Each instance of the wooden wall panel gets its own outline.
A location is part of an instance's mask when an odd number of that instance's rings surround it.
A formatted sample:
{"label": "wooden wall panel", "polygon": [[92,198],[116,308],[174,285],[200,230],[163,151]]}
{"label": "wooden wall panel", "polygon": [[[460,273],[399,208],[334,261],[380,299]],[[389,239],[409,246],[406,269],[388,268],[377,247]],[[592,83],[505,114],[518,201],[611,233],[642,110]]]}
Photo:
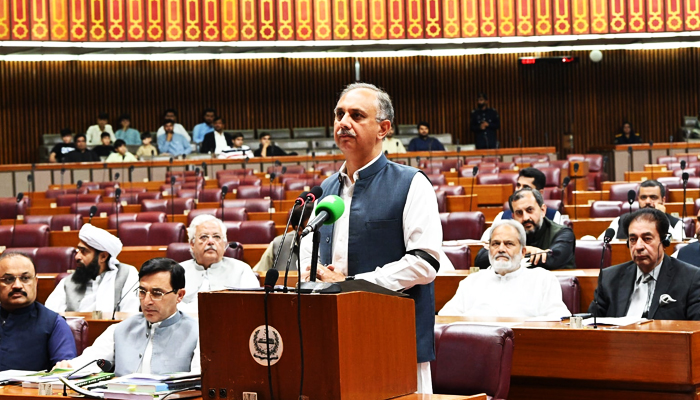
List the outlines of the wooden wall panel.
{"label": "wooden wall panel", "polygon": [[[430,122],[433,132],[450,132],[462,143],[473,143],[469,127],[469,114],[476,102],[477,91],[489,93],[491,103],[501,114],[502,127],[499,138],[502,147],[516,147],[520,135],[524,146],[561,146],[563,133],[574,130],[576,152],[585,152],[592,147],[612,143],[614,134],[623,119],[630,119],[645,141],[661,142],[676,134],[683,115],[697,115],[700,108],[700,49],[674,50],[606,51],[602,63],[591,63],[586,52],[577,53],[580,63],[567,65],[551,64],[520,67],[515,63],[520,54],[447,57],[360,58],[362,79],[384,87],[394,99],[397,123]],[[159,127],[161,112],[172,106],[180,111],[179,120],[189,129],[199,122],[201,109],[214,107],[226,118],[228,127],[245,129],[331,125],[336,95],[354,76],[354,58],[340,59],[293,59],[142,62],[3,62],[0,67],[0,163],[35,162],[42,133],[55,133],[66,126],[82,132],[93,123],[99,111],[107,111],[114,126],[120,113],[130,112],[135,129],[154,131]]]}

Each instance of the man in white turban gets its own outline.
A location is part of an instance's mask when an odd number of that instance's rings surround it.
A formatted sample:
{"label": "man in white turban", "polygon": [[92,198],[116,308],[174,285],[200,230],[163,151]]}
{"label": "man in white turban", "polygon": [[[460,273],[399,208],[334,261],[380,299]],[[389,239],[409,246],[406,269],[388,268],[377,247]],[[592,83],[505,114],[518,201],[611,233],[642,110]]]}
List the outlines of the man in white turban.
{"label": "man in white turban", "polygon": [[73,274],[61,280],[46,302],[46,307],[56,312],[75,311],[82,312],[101,311],[108,314],[104,318],[110,318],[114,311],[139,312],[139,301],[136,291],[138,283],[138,273],[134,266],[118,262],[117,258],[123,247],[122,242],[116,237],[105,230],[96,227],[90,224],[86,224],[80,229],[76,258],[77,268]]}

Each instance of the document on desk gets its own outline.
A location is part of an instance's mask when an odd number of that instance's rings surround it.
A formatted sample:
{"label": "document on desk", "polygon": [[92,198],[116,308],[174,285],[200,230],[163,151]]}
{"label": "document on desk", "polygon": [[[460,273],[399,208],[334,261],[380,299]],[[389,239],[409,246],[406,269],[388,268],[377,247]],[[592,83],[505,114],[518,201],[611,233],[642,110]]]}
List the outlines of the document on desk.
{"label": "document on desk", "polygon": [[[599,325],[624,326],[641,323],[648,321],[650,321],[645,318],[637,317],[616,317],[618,318],[610,317],[599,317],[596,322]],[[588,318],[583,320],[583,325],[594,325],[594,318]]]}

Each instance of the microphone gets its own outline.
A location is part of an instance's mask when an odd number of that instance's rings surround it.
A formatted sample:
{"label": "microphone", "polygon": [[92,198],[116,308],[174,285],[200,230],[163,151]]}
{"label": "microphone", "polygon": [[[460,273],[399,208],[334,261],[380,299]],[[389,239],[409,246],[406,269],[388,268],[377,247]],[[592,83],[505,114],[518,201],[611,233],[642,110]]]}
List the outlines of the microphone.
{"label": "microphone", "polygon": [[[87,223],[91,223],[92,219],[96,213],[97,212],[97,208],[96,205],[94,205],[90,207],[89,214],[89,222]],[[117,225],[118,227],[118,222]]]}
{"label": "microphone", "polygon": [[116,313],[119,309],[120,304],[123,299],[127,296],[129,295],[133,295],[133,291],[139,283],[137,280],[132,286],[127,292],[127,293],[122,296],[114,307],[113,314],[111,320],[115,320]]}
{"label": "microphone", "polygon": [[24,196],[23,192],[18,193],[18,194],[16,198],[15,217],[13,223],[13,227],[11,239],[11,243],[9,247],[12,248],[14,244],[14,240],[16,224],[19,206],[19,204],[22,200]]}
{"label": "microphone", "polygon": [[611,242],[615,235],[615,230],[612,228],[607,228],[604,234],[603,242],[603,248],[601,254],[601,258],[599,268],[601,270],[603,269],[605,253],[607,245]]}
{"label": "microphone", "polygon": [[630,214],[632,212],[631,207],[632,209],[632,205],[635,200],[636,196],[636,192],[633,190],[629,190],[627,194],[629,206],[629,212]]}
{"label": "microphone", "polygon": [[[575,218],[577,221],[577,211],[578,207],[577,200],[577,191],[575,186],[572,192],[574,196],[574,202]],[[574,171],[574,174],[577,174],[579,170],[579,163],[574,163],[573,167]],[[574,175],[574,180],[578,179],[578,177]]]}
{"label": "microphone", "polygon": [[294,206],[296,206],[304,204],[305,202],[306,196],[310,193],[307,191],[305,191],[301,193],[295,200]]}
{"label": "microphone", "polygon": [[61,176],[60,177],[60,183],[63,194],[65,194],[64,181],[65,167],[62,167],[60,172]]}
{"label": "microphone", "polygon": [[224,201],[226,196],[228,192],[228,186],[223,186],[221,189],[221,199],[220,203],[221,213],[221,219],[223,223],[225,221],[224,208]]}
{"label": "microphone", "polygon": [[202,168],[202,176],[205,177],[207,176],[207,164],[206,162],[202,162],[201,166]]}
{"label": "microphone", "polygon": [[78,180],[76,184],[76,192],[75,196],[76,210],[77,210],[78,197],[80,189],[81,189],[83,182],[82,180]]}
{"label": "microphone", "polygon": [[174,185],[176,181],[175,175],[171,175],[170,180],[171,191],[170,195],[171,211],[172,221],[170,222],[175,222],[174,219],[174,196],[175,198],[174,189]]}
{"label": "microphone", "polygon": [[200,173],[200,169],[201,168],[197,167],[195,169],[195,183],[196,181],[195,190],[195,202],[199,203],[198,202],[199,200],[198,195],[199,181]]}
{"label": "microphone", "polygon": [[119,201],[121,194],[121,188],[117,188],[115,191],[115,204],[116,224],[116,236],[119,237],[119,208],[120,204]]}
{"label": "microphone", "polygon": [[571,180],[572,179],[568,176],[566,176],[563,180],[562,185],[561,194],[560,196],[562,201],[564,201],[564,199],[565,191]]}
{"label": "microphone", "polygon": [[478,166],[474,166],[472,170],[472,179],[470,191],[470,209],[468,210],[472,211],[473,193],[473,189],[476,178],[478,174],[479,169]]}
{"label": "microphone", "polygon": [[[288,220],[282,235],[282,241],[276,254],[273,259],[273,269],[277,269],[277,263],[286,239],[286,235],[288,230],[291,223],[291,220],[293,216],[293,212],[290,212],[289,215]],[[300,194],[300,196],[296,199],[292,209],[305,204],[305,199],[309,192],[305,191]],[[285,279],[288,272],[288,265],[287,267],[287,271],[285,274]],[[285,294],[286,292],[286,279],[285,281]]]}
{"label": "microphone", "polygon": [[[113,363],[108,360],[102,359],[97,359],[92,361],[73,371],[64,378],[63,379],[67,380],[73,375],[78,372],[94,363],[97,363],[97,366],[104,372],[110,372],[114,367]],[[64,389],[63,396],[67,396],[67,388],[64,382]]]}
{"label": "microphone", "polygon": [[116,171],[114,179],[115,181],[119,180],[120,176],[120,174],[121,173],[117,172]]}
{"label": "microphone", "polygon": [[684,219],[686,218],[687,214],[686,206],[687,204],[686,197],[687,189],[687,185],[689,177],[689,173],[685,172],[682,173],[683,191],[683,201],[682,205],[683,207],[682,212],[682,216],[681,220],[682,224],[682,238],[685,238],[685,228],[684,223],[685,223]]}
{"label": "microphone", "polygon": [[632,146],[628,146],[627,150],[628,154],[628,172],[630,172],[630,174],[628,176],[628,181],[632,180],[631,179],[631,173],[633,169],[633,153]]}
{"label": "microphone", "polygon": [[276,269],[271,269],[266,272],[266,274],[264,284],[264,288],[266,293],[269,293],[274,291],[274,287],[279,277],[279,271]]}
{"label": "microphone", "polygon": [[313,203],[319,198],[323,195],[323,190],[320,186],[316,186],[311,189],[311,191],[306,193],[305,199],[305,203]]}
{"label": "microphone", "polygon": [[321,225],[325,224],[327,225],[332,224],[345,212],[345,205],[342,199],[336,195],[329,195],[319,202],[315,209],[316,216],[312,221],[308,223],[306,227],[303,231],[301,237],[304,237],[310,233],[316,232]]}
{"label": "microphone", "polygon": [[680,166],[681,170],[684,170],[686,167],[686,160],[681,160],[680,162]]}
{"label": "microphone", "polygon": [[[269,174],[270,179],[269,180],[269,185],[268,191],[271,203],[272,203],[274,208],[274,201],[272,195],[272,191],[271,186],[272,188],[272,183],[277,176],[278,175],[274,172],[273,172]],[[269,215],[269,219],[272,220],[272,208],[268,208]]]}

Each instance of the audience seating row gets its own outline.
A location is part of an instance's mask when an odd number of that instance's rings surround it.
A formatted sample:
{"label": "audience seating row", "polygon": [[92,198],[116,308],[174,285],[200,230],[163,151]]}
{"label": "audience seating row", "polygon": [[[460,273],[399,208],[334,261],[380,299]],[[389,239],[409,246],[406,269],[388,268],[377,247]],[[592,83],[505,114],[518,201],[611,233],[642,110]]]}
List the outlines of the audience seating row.
{"label": "audience seating row", "polygon": [[57,273],[66,272],[69,270],[74,270],[77,266],[75,259],[77,251],[75,247],[14,247],[9,251],[21,253],[30,258],[33,262],[35,267],[36,273]]}

